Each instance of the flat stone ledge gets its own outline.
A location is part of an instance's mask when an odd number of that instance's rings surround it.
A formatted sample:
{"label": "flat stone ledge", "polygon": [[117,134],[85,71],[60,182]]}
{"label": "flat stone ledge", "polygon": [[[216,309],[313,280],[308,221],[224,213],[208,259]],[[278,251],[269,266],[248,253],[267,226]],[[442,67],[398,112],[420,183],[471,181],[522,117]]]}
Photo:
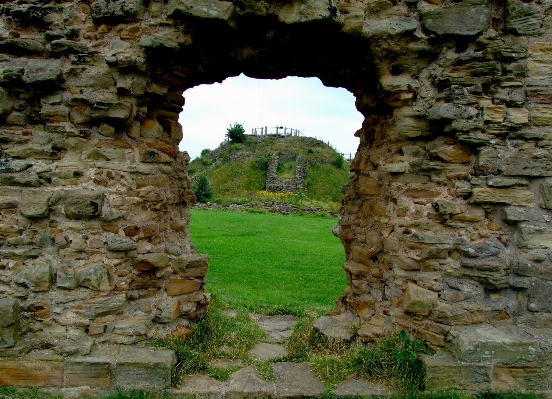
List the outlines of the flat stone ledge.
{"label": "flat stone ledge", "polygon": [[476,362],[503,363],[507,364],[531,362],[538,360],[540,356],[540,348],[538,340],[528,335],[523,329],[510,326],[498,327],[487,325],[478,325],[480,326],[457,327],[451,330],[450,334],[453,338],[450,345],[451,352],[455,355],[458,360],[466,362]]}
{"label": "flat stone ledge", "polygon": [[191,375],[187,376],[184,376],[181,380],[178,388],[170,390],[169,394],[173,397],[177,398],[182,397],[199,396],[203,398],[219,398],[223,397],[226,384],[227,383],[218,381],[210,377],[202,375]]}
{"label": "flat stone ledge", "polygon": [[176,358],[174,352],[170,350],[158,348],[130,348],[125,350],[118,356],[114,370],[114,383],[117,388],[125,390],[134,390],[159,391],[171,387],[171,372],[176,362]]}
{"label": "flat stone ledge", "polygon": [[276,396],[280,398],[295,398],[318,397],[325,392],[325,386],[305,364],[301,364],[288,362],[283,362],[273,364],[276,390]]}

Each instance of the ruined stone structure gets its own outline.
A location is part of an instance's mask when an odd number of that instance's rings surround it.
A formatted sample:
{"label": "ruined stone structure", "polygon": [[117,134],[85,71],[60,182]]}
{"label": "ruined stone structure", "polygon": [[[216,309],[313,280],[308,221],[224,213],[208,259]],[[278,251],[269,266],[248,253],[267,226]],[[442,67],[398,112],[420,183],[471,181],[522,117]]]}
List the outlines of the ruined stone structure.
{"label": "ruined stone structure", "polygon": [[[298,155],[294,154],[274,153],[271,157],[267,169],[266,190],[270,192],[289,193],[287,192],[296,193],[304,190],[307,172],[307,164],[305,159]],[[280,178],[278,175],[278,166],[282,160],[290,160],[296,162],[296,175],[294,179],[288,178]]]}
{"label": "ruined stone structure", "polygon": [[[338,311],[361,318],[360,338],[377,339],[396,326],[406,328],[438,350],[451,350],[457,358],[434,357],[429,365],[430,381],[457,383],[438,374],[450,367],[466,383],[458,388],[505,388],[549,390],[552,353],[552,154],[552,33],[550,0],[178,0],[6,1],[0,8],[0,357],[0,384],[68,386],[77,385],[129,387],[127,377],[140,363],[125,350],[91,357],[58,357],[86,353],[104,342],[129,344],[177,327],[180,319],[199,313],[207,304],[202,292],[208,257],[196,254],[189,240],[189,209],[194,200],[187,174],[188,155],[176,150],[183,133],[176,119],[184,104],[183,91],[198,84],[213,83],[241,73],[257,78],[280,78],[291,75],[319,77],[325,85],[348,88],[356,97],[356,108],[366,117],[359,131],[360,145],[351,166],[356,175],[345,188],[343,215],[337,232],[346,249],[348,286]],[[167,385],[167,377],[148,372],[148,364],[137,374],[153,381],[147,388]],[[56,354],[29,360],[22,355],[30,350],[46,348]],[[171,355],[156,356],[170,365]]]}

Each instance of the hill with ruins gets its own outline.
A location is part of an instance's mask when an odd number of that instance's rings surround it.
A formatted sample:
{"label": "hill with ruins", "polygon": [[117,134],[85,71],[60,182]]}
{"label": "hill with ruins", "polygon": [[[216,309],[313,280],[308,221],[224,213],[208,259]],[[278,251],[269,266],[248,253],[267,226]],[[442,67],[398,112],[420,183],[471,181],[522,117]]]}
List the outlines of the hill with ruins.
{"label": "hill with ruins", "polygon": [[315,138],[296,136],[263,136],[247,135],[245,142],[239,144],[226,141],[212,151],[204,150],[201,155],[190,163],[190,174],[193,180],[200,176],[205,176],[214,192],[214,200],[226,202],[257,199],[259,192],[266,191],[279,194],[281,198],[285,193],[300,193],[301,197],[310,200],[331,203],[339,203],[343,197],[341,187],[349,181],[351,175],[347,160],[328,144]]}

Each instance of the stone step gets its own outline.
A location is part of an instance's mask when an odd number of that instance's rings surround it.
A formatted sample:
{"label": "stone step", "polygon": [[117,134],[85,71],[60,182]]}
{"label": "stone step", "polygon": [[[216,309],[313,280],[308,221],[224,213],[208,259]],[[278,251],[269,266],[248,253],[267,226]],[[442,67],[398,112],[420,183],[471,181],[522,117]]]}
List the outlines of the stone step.
{"label": "stone step", "polygon": [[550,379],[552,375],[552,368],[550,363],[535,362],[531,363],[499,364],[480,362],[461,362],[449,353],[441,352],[433,356],[423,355],[423,359],[426,369],[425,389],[429,391],[456,390],[472,392],[490,390],[496,391],[541,392],[550,394],[551,386]]}
{"label": "stone step", "polygon": [[497,327],[489,325],[477,325],[475,326],[468,326],[456,327],[451,330],[450,335],[453,339],[451,340],[450,349],[458,360],[468,362],[476,362],[499,363],[510,364],[532,362],[540,360],[545,354],[541,351],[540,341],[544,344],[549,343],[552,338],[544,336],[538,337],[527,332],[533,329],[511,326],[503,326]]}
{"label": "stone step", "polygon": [[[175,398],[183,398],[191,396],[199,396],[207,398],[319,398],[326,390],[324,385],[305,364],[287,362],[273,363],[274,380],[268,381],[262,379],[254,366],[248,366],[232,374],[225,383],[203,375],[189,375],[183,377],[178,388],[170,390],[169,394]],[[366,396],[375,397],[383,397],[390,396],[393,392],[388,389],[361,380],[349,380],[338,385],[331,393],[338,397]]]}

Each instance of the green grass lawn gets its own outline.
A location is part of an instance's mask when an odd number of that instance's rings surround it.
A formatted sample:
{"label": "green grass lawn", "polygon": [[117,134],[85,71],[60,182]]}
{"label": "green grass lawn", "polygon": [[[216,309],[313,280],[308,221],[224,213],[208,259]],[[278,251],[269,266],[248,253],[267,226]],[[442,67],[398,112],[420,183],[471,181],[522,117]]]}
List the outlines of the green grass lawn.
{"label": "green grass lawn", "polygon": [[345,259],[344,249],[340,241],[332,235],[331,229],[339,219],[302,215],[285,215],[205,210],[193,209],[191,220],[191,241],[197,248],[198,252],[211,255],[206,291],[215,293],[232,306],[242,307],[261,312],[301,314],[310,310],[320,313],[329,311],[335,306],[335,302],[343,293],[346,286],[346,276],[341,266]]}

